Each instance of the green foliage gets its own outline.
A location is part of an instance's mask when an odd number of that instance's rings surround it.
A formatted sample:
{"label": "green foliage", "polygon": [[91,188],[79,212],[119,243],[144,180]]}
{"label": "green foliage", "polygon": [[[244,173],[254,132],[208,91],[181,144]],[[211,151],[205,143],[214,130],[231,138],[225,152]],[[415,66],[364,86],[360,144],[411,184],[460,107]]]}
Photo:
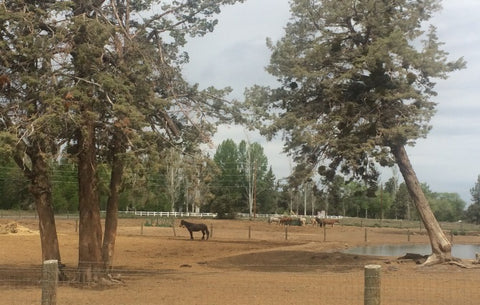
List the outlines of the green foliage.
{"label": "green foliage", "polygon": [[463,236],[467,235],[466,234],[466,231],[464,230],[459,230],[461,231],[456,230],[452,230],[451,233],[452,234],[456,236],[458,235]]}
{"label": "green foliage", "polygon": [[218,176],[216,176],[213,183],[212,192],[215,197],[211,203],[209,211],[218,213],[219,215],[230,214],[244,210],[246,208],[245,199],[242,188],[242,174],[240,170],[241,166],[239,156],[238,148],[234,141],[229,139],[222,142],[218,147],[213,159],[220,172]]}
{"label": "green foliage", "polygon": [[478,204],[471,204],[467,209],[465,213],[465,217],[467,221],[478,225],[479,223],[480,225],[480,205]]}
{"label": "green foliage", "polygon": [[261,179],[257,179],[256,196],[256,213],[275,213],[278,207],[278,199],[279,195],[275,185],[276,178],[271,167]]}
{"label": "green foliage", "polygon": [[479,175],[475,184],[473,188],[470,189],[470,191],[472,198],[472,204],[476,204],[480,205],[480,175]]}
{"label": "green foliage", "polygon": [[470,191],[472,198],[472,204],[468,206],[468,207],[465,213],[466,220],[472,223],[479,224],[480,224],[480,175],[479,175],[475,184],[470,190]]}
{"label": "green foliage", "polygon": [[68,212],[74,212],[78,211],[78,189],[77,176],[78,174],[76,166],[66,160],[62,160],[58,163],[51,164],[52,172],[51,178],[52,182],[52,199],[55,212],[63,213]]}
{"label": "green foliage", "polygon": [[[326,210],[329,215],[341,215],[351,217],[359,217],[379,219],[419,220],[412,200],[405,184],[401,183],[398,187],[393,187],[397,183],[387,182],[385,187],[381,186],[375,190],[374,196],[369,195],[370,191],[368,185],[353,181],[344,181],[341,176],[336,176],[334,180],[326,186],[326,193],[323,200],[324,203],[317,207],[321,209]],[[455,222],[463,218],[465,203],[458,194],[452,193],[437,193],[430,190],[427,184],[421,184],[436,218],[440,221]]]}
{"label": "green foliage", "polygon": [[238,146],[233,140],[227,139],[219,145],[213,159],[220,172],[212,183],[212,192],[214,196],[209,205],[209,211],[218,213],[222,215],[231,215],[238,212],[244,212],[249,213],[251,206],[252,212],[259,213],[273,212],[276,210],[275,187],[275,178],[271,169],[268,169],[268,160],[263,151],[263,147],[257,143],[248,144],[242,140]]}
{"label": "green foliage", "polygon": [[0,209],[8,210],[9,209],[32,209],[33,200],[28,191],[29,183],[20,169],[9,158],[3,161],[1,166],[0,181]]}
{"label": "green foliage", "polygon": [[167,4],[161,1],[135,1],[126,3],[129,7],[125,9],[117,7],[115,3],[59,2],[29,2],[13,0],[0,6],[0,31],[1,73],[9,76],[12,89],[0,91],[0,113],[4,123],[0,129],[0,156],[12,156],[23,171],[31,177],[39,174],[28,172],[31,161],[40,156],[52,165],[52,196],[56,211],[76,210],[76,187],[68,172],[62,172],[53,161],[59,152],[75,161],[76,154],[85,147],[79,147],[79,135],[85,134],[87,123],[95,123],[95,152],[99,169],[91,179],[98,179],[99,199],[104,203],[112,191],[109,181],[112,168],[122,168],[128,175],[122,188],[124,192],[120,198],[120,207],[125,208],[130,205],[159,209],[167,207],[162,183],[155,180],[156,172],[135,173],[148,164],[144,160],[158,160],[158,154],[167,147],[178,146],[179,151],[193,155],[199,151],[198,145],[206,141],[214,131],[216,122],[238,120],[240,116],[235,105],[222,99],[230,92],[230,88],[198,90],[198,85],[190,85],[182,78],[181,69],[189,55],[179,53],[188,36],[201,36],[214,29],[217,22],[215,16],[223,5],[234,4],[243,0],[174,1]]}
{"label": "green foliage", "polygon": [[464,67],[463,59],[448,61],[446,52],[440,49],[440,45],[433,26],[425,30],[424,24],[439,8],[436,1],[372,1],[368,0],[354,1],[319,0],[315,1],[291,1],[292,18],[285,28],[285,35],[276,43],[268,42],[272,52],[270,63],[267,70],[281,82],[277,89],[252,87],[246,92],[247,104],[254,115],[252,123],[270,138],[280,132],[284,133],[285,149],[294,155],[297,164],[301,164],[304,171],[316,170],[329,180],[333,180],[336,174],[367,180],[374,189],[378,174],[375,165],[390,166],[395,163],[390,149],[414,143],[418,138],[425,137],[430,129],[429,121],[435,110],[435,104],[430,98],[435,95],[435,78],[446,78],[447,73]]}
{"label": "green foliage", "polygon": [[417,216],[414,212],[414,204],[411,198],[405,183],[401,183],[397,189],[395,198],[390,213],[391,218],[398,219],[404,219],[409,220],[413,219]]}

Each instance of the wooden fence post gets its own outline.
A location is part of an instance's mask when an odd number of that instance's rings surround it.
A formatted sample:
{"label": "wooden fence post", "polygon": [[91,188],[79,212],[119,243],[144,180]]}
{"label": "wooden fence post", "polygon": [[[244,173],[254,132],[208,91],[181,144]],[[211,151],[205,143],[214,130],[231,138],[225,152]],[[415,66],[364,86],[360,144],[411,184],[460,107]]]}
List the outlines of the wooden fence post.
{"label": "wooden fence post", "polygon": [[364,268],[364,305],[381,305],[380,289],[381,283],[380,277],[381,265],[366,265]]}
{"label": "wooden fence post", "polygon": [[324,237],[324,240],[322,241],[326,242],[327,237],[326,228],[326,224],[323,224],[323,231],[324,235],[323,233]]}
{"label": "wooden fence post", "polygon": [[248,229],[248,238],[250,241],[251,237],[251,226],[249,226]]}
{"label": "wooden fence post", "polygon": [[213,236],[213,231],[214,227],[213,229],[213,223],[211,223],[210,228],[210,238],[214,237]]}
{"label": "wooden fence post", "polygon": [[368,242],[368,237],[367,228],[365,228],[365,242]]}
{"label": "wooden fence post", "polygon": [[175,220],[173,217],[172,222],[172,228],[174,237],[176,237],[175,221]]}
{"label": "wooden fence post", "polygon": [[288,240],[288,225],[285,225],[285,240]]}
{"label": "wooden fence post", "polygon": [[43,262],[42,275],[42,300],[41,305],[56,305],[56,294],[58,282],[58,260],[47,260]]}

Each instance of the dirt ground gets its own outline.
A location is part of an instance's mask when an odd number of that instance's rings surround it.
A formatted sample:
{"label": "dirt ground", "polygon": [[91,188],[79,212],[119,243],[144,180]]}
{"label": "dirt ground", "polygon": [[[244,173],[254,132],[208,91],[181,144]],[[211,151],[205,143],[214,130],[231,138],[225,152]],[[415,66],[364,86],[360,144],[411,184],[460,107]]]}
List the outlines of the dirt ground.
{"label": "dirt ground", "polygon": [[[433,267],[419,267],[413,260],[400,260],[396,257],[377,257],[343,254],[342,250],[356,246],[384,244],[428,243],[428,239],[422,231],[413,232],[408,242],[407,230],[386,228],[365,228],[337,225],[324,229],[308,225],[304,227],[285,227],[260,221],[192,219],[191,222],[205,222],[211,230],[211,238],[207,241],[200,240],[201,232],[194,233],[195,240],[190,240],[186,229],[178,227],[179,219],[175,220],[175,227],[144,226],[146,219],[121,219],[119,223],[113,277],[121,279],[121,283],[106,287],[79,287],[69,283],[61,283],[57,293],[57,304],[102,304],[106,305],[193,304],[204,305],[227,304],[260,304],[264,305],[303,304],[364,304],[364,265],[377,264],[382,267],[381,286],[382,304],[395,305],[432,304],[480,304],[480,269],[461,268],[453,265],[441,265]],[[39,304],[41,299],[40,279],[41,253],[37,221],[33,219],[10,219],[0,218],[0,226],[0,304]],[[77,264],[78,250],[78,239],[75,219],[56,220],[62,259],[68,275],[73,276]],[[454,244],[480,243],[480,236],[454,236]],[[1,229],[16,224],[17,232],[11,233]],[[469,267],[477,267],[468,261],[464,261]]]}

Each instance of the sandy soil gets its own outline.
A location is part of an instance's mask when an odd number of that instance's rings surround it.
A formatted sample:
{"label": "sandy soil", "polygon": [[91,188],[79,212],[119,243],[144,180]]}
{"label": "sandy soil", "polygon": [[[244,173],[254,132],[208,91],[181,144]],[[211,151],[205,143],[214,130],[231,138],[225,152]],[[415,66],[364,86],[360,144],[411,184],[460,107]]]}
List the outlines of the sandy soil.
{"label": "sandy soil", "polygon": [[[479,283],[480,269],[467,269],[451,265],[443,265],[432,267],[419,267],[413,260],[399,260],[395,257],[375,257],[343,254],[342,249],[362,245],[407,243],[407,231],[400,229],[378,228],[365,228],[337,225],[324,229],[316,227],[286,227],[259,221],[202,220],[212,231],[210,240],[202,242],[200,233],[194,233],[195,240],[190,240],[186,229],[178,227],[179,219],[174,227],[147,227],[144,219],[121,219],[119,225],[113,275],[123,282],[107,287],[79,287],[69,283],[61,283],[57,295],[57,304],[103,304],[107,305],[134,304],[196,304],[201,305],[224,304],[350,304],[363,304],[363,278],[364,266],[368,264],[379,264],[382,268],[382,304],[392,305],[397,304],[478,304],[480,297]],[[41,299],[40,278],[41,252],[37,221],[33,219],[2,219],[0,221],[0,304],[39,304]],[[75,219],[57,221],[62,260],[66,267],[67,274],[73,277],[77,263],[78,249],[78,239]],[[454,236],[454,243],[480,243],[480,236]],[[410,238],[410,243],[429,243],[423,231],[416,231]],[[17,232],[11,233],[1,229],[12,223],[16,223]]]}

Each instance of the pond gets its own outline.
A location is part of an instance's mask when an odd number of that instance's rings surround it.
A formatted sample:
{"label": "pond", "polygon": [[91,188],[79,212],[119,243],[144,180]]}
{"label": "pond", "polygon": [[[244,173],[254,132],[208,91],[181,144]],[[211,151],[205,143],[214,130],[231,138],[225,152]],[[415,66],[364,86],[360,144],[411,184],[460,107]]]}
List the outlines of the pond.
{"label": "pond", "polygon": [[[426,244],[402,244],[398,245],[382,245],[368,246],[352,248],[345,250],[344,253],[353,254],[363,255],[382,256],[402,256],[408,253],[414,253],[423,255],[427,255],[431,254],[431,249],[430,245]],[[475,259],[475,253],[480,253],[480,245],[464,244],[454,244],[452,247],[452,256],[463,259]]]}

